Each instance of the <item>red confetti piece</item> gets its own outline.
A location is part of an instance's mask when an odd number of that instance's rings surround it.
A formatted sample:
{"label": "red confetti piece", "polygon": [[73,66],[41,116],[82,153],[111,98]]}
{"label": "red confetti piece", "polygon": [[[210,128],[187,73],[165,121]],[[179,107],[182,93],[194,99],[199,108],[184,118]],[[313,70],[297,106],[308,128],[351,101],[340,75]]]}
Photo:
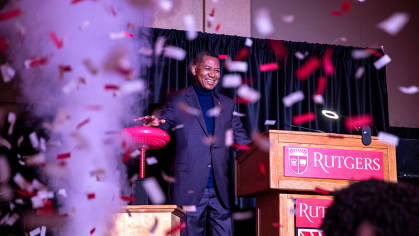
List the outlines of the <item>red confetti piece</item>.
{"label": "red confetti piece", "polygon": [[127,24],[127,28],[132,29],[136,28],[135,27],[135,25],[129,22]]}
{"label": "red confetti piece", "polygon": [[316,187],[314,191],[314,192],[324,195],[329,195],[330,193],[331,192],[324,189]]}
{"label": "red confetti piece", "polygon": [[6,44],[5,39],[4,37],[0,37],[0,49],[1,53],[5,53],[6,49],[7,49],[7,45]]}
{"label": "red confetti piece", "polygon": [[240,97],[236,97],[235,102],[239,104],[244,104],[246,105],[251,103],[251,101],[247,99]]}
{"label": "red confetti piece", "polygon": [[315,120],[315,118],[316,118],[314,113],[312,112],[308,112],[310,113],[307,113],[299,115],[293,117],[293,123],[296,124],[300,124],[309,122]]}
{"label": "red confetti piece", "polygon": [[318,83],[317,88],[315,94],[316,95],[323,94],[324,91],[326,86],[327,80],[327,78],[323,76],[320,76],[318,80]]}
{"label": "red confetti piece", "polygon": [[117,13],[113,7],[111,7],[111,12],[114,17],[118,16],[117,15]]}
{"label": "red confetti piece", "polygon": [[37,193],[33,192],[31,193],[24,190],[23,190],[17,189],[19,190],[16,190],[18,195],[24,197],[32,198],[33,197],[37,195]]}
{"label": "red confetti piece", "polygon": [[59,39],[56,35],[55,32],[50,32],[49,35],[52,40],[58,49],[62,48],[63,44],[64,43],[60,40]]}
{"label": "red confetti piece", "polygon": [[95,197],[95,193],[91,193],[87,195],[87,198],[90,199],[94,199]]}
{"label": "red confetti piece", "polygon": [[301,80],[305,80],[309,77],[308,76],[312,74],[319,68],[320,64],[320,59],[316,57],[312,57],[296,71],[296,77]]}
{"label": "red confetti piece", "polygon": [[210,12],[209,16],[214,17],[215,12],[215,8],[213,8],[211,14]]}
{"label": "red confetti piece", "polygon": [[337,16],[341,16],[342,14],[342,13],[337,11],[333,11],[332,10],[331,15]]}
{"label": "red confetti piece", "polygon": [[278,64],[275,62],[271,63],[269,63],[260,65],[260,71],[263,72],[267,71],[276,70],[278,69]]}
{"label": "red confetti piece", "polygon": [[127,164],[130,158],[131,150],[130,146],[125,152],[123,158],[123,163],[126,164]]}
{"label": "red confetti piece", "polygon": [[342,12],[347,13],[351,11],[352,10],[352,6],[350,2],[348,1],[344,1],[341,6],[341,8]]}
{"label": "red confetti piece", "polygon": [[327,48],[324,54],[323,59],[323,68],[325,72],[326,75],[333,75],[334,73],[334,68],[332,60],[332,56],[333,50],[332,48]]}
{"label": "red confetti piece", "polygon": [[20,16],[21,12],[20,9],[13,9],[15,10],[11,10],[0,14],[0,21],[2,21],[10,19],[15,17]]}
{"label": "red confetti piece", "polygon": [[57,155],[57,159],[63,159],[68,158],[72,155],[69,153],[62,153],[64,154],[59,154]]}
{"label": "red confetti piece", "polygon": [[56,217],[59,219],[63,219],[69,217],[69,216],[66,212],[65,214],[59,215]]}
{"label": "red confetti piece", "polygon": [[90,234],[92,235],[95,231],[95,226],[91,231],[90,229]]}
{"label": "red confetti piece", "polygon": [[384,55],[380,53],[375,50],[367,48],[364,50],[375,56],[380,58]]}
{"label": "red confetti piece", "polygon": [[282,60],[286,59],[288,52],[287,54],[287,49],[286,47],[281,41],[277,40],[269,40],[268,43],[268,45],[270,48],[280,60]]}
{"label": "red confetti piece", "polygon": [[85,108],[86,110],[97,111],[101,111],[103,109],[101,105],[88,104],[90,105],[86,105]]}
{"label": "red confetti piece", "polygon": [[219,59],[221,60],[222,59],[227,59],[228,57],[228,55],[219,55]]}
{"label": "red confetti piece", "polygon": [[61,167],[65,167],[66,166],[66,162],[65,161],[61,161],[60,163],[59,161],[59,166]]}
{"label": "red confetti piece", "polygon": [[371,125],[372,121],[372,119],[371,115],[367,114],[367,115],[354,116],[350,117],[345,120],[345,128],[349,131],[359,128],[360,128],[366,125]]}
{"label": "red confetti piece", "polygon": [[79,129],[90,121],[90,120],[88,117],[87,119],[83,121],[76,126],[76,129]]}
{"label": "red confetti piece", "polygon": [[119,86],[117,85],[108,85],[110,84],[104,86],[105,91],[106,90],[118,90],[119,88]]}
{"label": "red confetti piece", "polygon": [[241,145],[237,143],[233,143],[231,147],[235,149],[245,150],[249,150],[249,146],[245,145]]}
{"label": "red confetti piece", "polygon": [[45,65],[48,61],[48,58],[46,57],[41,57],[43,58],[38,58],[26,61],[25,60],[25,64],[26,68],[28,68],[32,67]]}
{"label": "red confetti piece", "polygon": [[264,163],[260,162],[259,164],[260,170],[260,171],[264,176],[266,173],[266,171]]}
{"label": "red confetti piece", "polygon": [[136,198],[135,200],[135,197],[129,196],[120,196],[120,198],[124,201],[131,202],[135,202]]}
{"label": "red confetti piece", "polygon": [[135,36],[133,34],[126,32],[124,32],[124,35],[127,37],[132,38]]}
{"label": "red confetti piece", "polygon": [[178,231],[180,231],[180,232],[184,230],[186,228],[186,224],[185,222],[181,222],[180,224],[174,227],[166,232],[166,235],[169,235]]}
{"label": "red confetti piece", "polygon": [[55,215],[56,209],[52,206],[48,205],[42,208],[37,208],[36,210],[36,214],[38,215],[51,217],[51,216]]}
{"label": "red confetti piece", "polygon": [[74,0],[70,3],[73,4],[75,4],[80,2],[93,1],[97,1],[95,0]]}
{"label": "red confetti piece", "polygon": [[280,223],[274,222],[272,224],[273,227],[279,227],[282,225],[278,224]]}
{"label": "red confetti piece", "polygon": [[246,58],[246,57],[249,53],[249,50],[246,48],[242,48],[239,52],[236,58],[235,57],[235,61],[241,61]]}
{"label": "red confetti piece", "polygon": [[217,24],[216,28],[215,29],[216,32],[218,32],[220,28],[220,24]]}

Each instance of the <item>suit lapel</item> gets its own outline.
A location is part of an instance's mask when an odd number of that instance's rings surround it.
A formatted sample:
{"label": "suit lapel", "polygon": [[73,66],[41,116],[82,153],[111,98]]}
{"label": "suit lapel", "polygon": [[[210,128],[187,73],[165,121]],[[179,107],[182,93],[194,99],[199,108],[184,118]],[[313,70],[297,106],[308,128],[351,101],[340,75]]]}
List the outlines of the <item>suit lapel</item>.
{"label": "suit lapel", "polygon": [[[214,128],[214,135],[217,132],[221,124],[221,117],[223,110],[222,104],[220,103],[220,99],[217,93],[214,90],[213,95],[213,103],[214,107],[220,106],[219,107],[221,108],[220,113],[220,114],[213,117],[214,119],[214,125],[213,130]],[[218,135],[222,135],[224,134],[220,134]]]}
{"label": "suit lapel", "polygon": [[208,133],[206,125],[204,118],[202,114],[202,110],[200,106],[197,96],[192,84],[192,86],[187,87],[187,93],[186,91],[187,97],[187,101],[189,105],[192,108],[197,109],[201,112],[197,115],[195,115],[204,132],[207,137],[208,135]]}

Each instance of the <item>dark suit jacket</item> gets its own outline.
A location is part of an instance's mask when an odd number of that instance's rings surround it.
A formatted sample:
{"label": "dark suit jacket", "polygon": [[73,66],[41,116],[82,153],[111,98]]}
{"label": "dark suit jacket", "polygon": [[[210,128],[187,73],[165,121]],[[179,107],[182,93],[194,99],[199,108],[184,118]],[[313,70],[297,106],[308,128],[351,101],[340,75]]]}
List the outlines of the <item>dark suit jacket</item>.
{"label": "dark suit jacket", "polygon": [[[176,143],[175,147],[174,163],[170,171],[177,181],[169,186],[169,203],[179,205],[197,205],[202,197],[207,183],[211,163],[213,168],[215,186],[219,193],[225,207],[230,208],[229,198],[230,184],[232,184],[232,178],[229,157],[229,148],[225,144],[225,134],[228,129],[233,129],[234,137],[234,142],[244,145],[247,145],[250,141],[246,133],[238,116],[233,116],[235,105],[232,99],[220,94],[213,92],[213,105],[221,107],[220,115],[214,117],[214,139],[211,144],[204,144],[204,140],[208,137],[207,128],[197,96],[193,86],[192,86],[168,96],[161,108],[161,114],[160,119],[165,119],[166,122],[158,127],[166,131],[179,125],[183,125],[184,128],[174,129],[171,141]],[[195,109],[200,114],[192,115],[184,111],[185,105]]]}

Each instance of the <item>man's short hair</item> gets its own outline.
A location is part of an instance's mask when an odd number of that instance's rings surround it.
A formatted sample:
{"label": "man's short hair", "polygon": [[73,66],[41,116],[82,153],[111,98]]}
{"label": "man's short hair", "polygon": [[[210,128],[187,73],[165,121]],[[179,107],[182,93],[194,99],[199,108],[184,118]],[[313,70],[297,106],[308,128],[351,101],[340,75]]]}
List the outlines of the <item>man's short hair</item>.
{"label": "man's short hair", "polygon": [[218,55],[216,54],[212,51],[208,51],[204,50],[204,51],[199,52],[195,57],[193,60],[193,65],[198,66],[199,66],[205,56],[213,57],[218,59]]}
{"label": "man's short hair", "polygon": [[390,183],[373,179],[353,184],[347,188],[334,192],[334,202],[328,208],[324,219],[321,228],[324,232],[325,236],[343,236],[364,235],[359,231],[372,232],[367,235],[385,236],[396,236],[419,235],[419,189],[412,185],[396,183]]}

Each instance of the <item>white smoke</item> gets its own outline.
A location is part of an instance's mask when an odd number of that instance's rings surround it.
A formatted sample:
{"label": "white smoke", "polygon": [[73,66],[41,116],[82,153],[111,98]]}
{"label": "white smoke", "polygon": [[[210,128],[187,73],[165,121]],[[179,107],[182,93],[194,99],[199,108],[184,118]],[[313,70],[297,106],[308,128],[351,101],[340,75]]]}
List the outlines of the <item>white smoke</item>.
{"label": "white smoke", "polygon": [[[58,194],[60,207],[59,214],[68,214],[67,223],[59,229],[60,235],[88,235],[94,229],[94,235],[106,235],[111,225],[111,213],[116,212],[118,207],[125,204],[120,198],[125,189],[121,188],[121,179],[126,179],[122,157],[121,140],[113,132],[124,128],[124,122],[140,116],[139,98],[145,94],[145,85],[141,79],[140,63],[138,53],[140,47],[147,47],[147,43],[138,38],[138,28],[127,27],[128,23],[132,25],[142,25],[144,15],[150,15],[151,1],[145,1],[142,8],[138,1],[110,1],[35,0],[9,1],[2,12],[20,8],[21,15],[0,23],[3,32],[7,32],[7,51],[6,57],[12,68],[16,70],[15,83],[19,85],[21,93],[20,101],[34,104],[33,114],[39,117],[45,118],[44,127],[49,130],[50,142],[60,141],[62,146],[49,148],[46,152],[46,165],[44,169],[49,181],[49,188],[57,192],[65,190],[67,197]],[[45,58],[49,61],[41,66],[27,67],[32,59]],[[50,36],[53,32],[63,45],[59,49]],[[111,33],[119,35],[129,35],[118,39],[110,39]],[[167,9],[169,0],[156,1]],[[58,159],[57,155],[70,153],[70,158]],[[60,66],[72,70],[60,72]],[[89,173],[98,171],[105,174],[93,175]],[[133,38],[128,36],[133,33]]]}

